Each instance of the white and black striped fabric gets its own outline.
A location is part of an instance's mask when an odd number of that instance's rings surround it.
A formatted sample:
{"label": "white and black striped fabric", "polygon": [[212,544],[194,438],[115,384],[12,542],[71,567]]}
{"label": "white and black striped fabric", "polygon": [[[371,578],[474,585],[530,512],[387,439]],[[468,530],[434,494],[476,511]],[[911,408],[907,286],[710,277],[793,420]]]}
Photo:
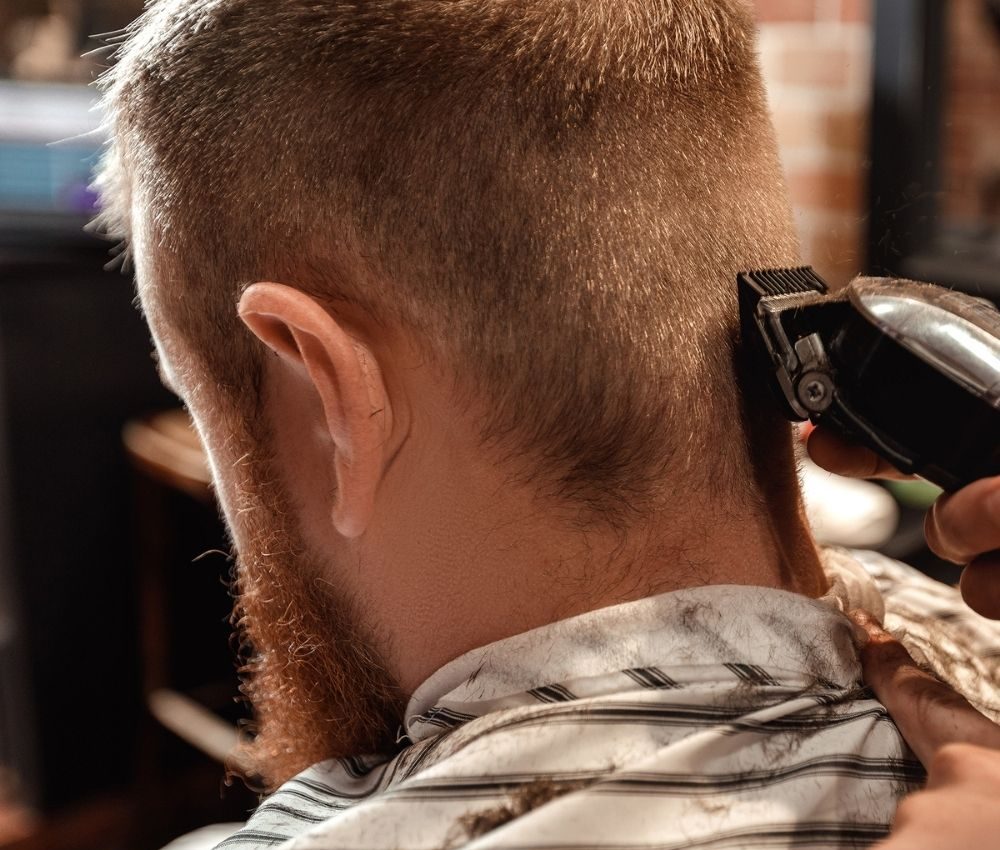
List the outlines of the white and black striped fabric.
{"label": "white and black striped fabric", "polygon": [[244,828],[217,845],[222,850],[280,847],[284,850],[418,850],[548,848],[563,850],[671,850],[675,848],[862,848],[887,834],[899,799],[922,784],[925,775],[883,708],[862,685],[851,625],[841,612],[861,607],[883,614],[871,573],[885,594],[887,623],[916,629],[933,601],[937,645],[946,629],[955,659],[988,658],[974,702],[995,687],[1000,638],[996,625],[978,621],[973,629],[954,590],[925,580],[909,568],[873,554],[827,551],[826,560],[833,587],[821,601],[756,586],[712,586],[680,591],[592,612],[513,637],[469,653],[438,670],[413,696],[403,731],[405,747],[392,757],[362,757],[322,762],[289,781],[264,801]]}

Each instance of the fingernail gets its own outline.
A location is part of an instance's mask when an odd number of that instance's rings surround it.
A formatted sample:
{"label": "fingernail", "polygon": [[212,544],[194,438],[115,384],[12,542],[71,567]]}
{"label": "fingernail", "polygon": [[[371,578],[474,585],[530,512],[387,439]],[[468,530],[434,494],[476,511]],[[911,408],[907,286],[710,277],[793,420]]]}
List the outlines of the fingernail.
{"label": "fingernail", "polygon": [[851,620],[852,634],[852,638],[856,649],[862,649],[870,640],[870,635],[866,627],[870,623],[872,619],[868,612],[860,609],[856,609],[849,612],[847,616]]}
{"label": "fingernail", "polygon": [[881,623],[868,611],[861,609],[856,609],[849,612],[848,616],[852,621],[854,627],[864,633],[864,637],[857,636],[855,640],[858,648],[862,648],[874,640],[881,642],[892,640],[891,635],[883,628]]}
{"label": "fingernail", "polygon": [[869,643],[870,637],[868,633],[863,627],[856,623],[852,623],[852,638],[856,649],[862,649]]}
{"label": "fingernail", "polygon": [[848,612],[847,616],[856,624],[862,627],[864,627],[874,622],[874,618],[865,609],[855,609]]}

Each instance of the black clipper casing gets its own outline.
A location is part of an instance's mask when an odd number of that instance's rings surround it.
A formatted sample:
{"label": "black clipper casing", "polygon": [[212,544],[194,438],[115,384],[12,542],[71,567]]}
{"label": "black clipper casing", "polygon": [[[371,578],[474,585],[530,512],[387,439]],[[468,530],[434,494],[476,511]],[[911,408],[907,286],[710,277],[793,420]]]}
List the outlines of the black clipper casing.
{"label": "black clipper casing", "polygon": [[790,421],[810,420],[865,445],[904,472],[918,474],[951,492],[983,477],[1000,475],[1000,313],[988,302],[932,285],[884,278],[859,278],[834,296],[810,267],[744,272],[738,278],[742,341],[756,373],[766,381],[779,408]]}

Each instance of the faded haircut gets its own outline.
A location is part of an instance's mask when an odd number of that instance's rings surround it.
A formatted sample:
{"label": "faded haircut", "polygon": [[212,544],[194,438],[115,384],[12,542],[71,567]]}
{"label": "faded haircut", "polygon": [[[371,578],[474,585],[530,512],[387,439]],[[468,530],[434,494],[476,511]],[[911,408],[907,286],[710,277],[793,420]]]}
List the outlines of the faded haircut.
{"label": "faded haircut", "polygon": [[740,498],[754,498],[753,455],[767,448],[748,441],[734,364],[737,321],[735,274],[742,269],[795,263],[798,254],[756,57],[753,21],[738,0],[159,0],[137,22],[103,83],[111,144],[99,180],[109,230],[142,214],[153,237],[160,299],[170,320],[225,390],[254,384],[262,354],[239,323],[234,305],[243,287],[258,279],[280,280],[325,298],[331,310],[344,301],[412,331],[479,418],[484,444],[525,461],[544,488],[593,515],[625,522],[659,500],[710,482]]}

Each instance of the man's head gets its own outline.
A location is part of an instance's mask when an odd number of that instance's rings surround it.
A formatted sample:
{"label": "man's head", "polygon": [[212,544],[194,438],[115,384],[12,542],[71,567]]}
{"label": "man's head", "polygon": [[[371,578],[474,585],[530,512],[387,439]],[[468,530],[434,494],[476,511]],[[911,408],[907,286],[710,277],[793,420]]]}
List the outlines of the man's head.
{"label": "man's head", "polygon": [[[303,714],[280,745],[290,765],[333,750],[337,734],[351,745],[365,738],[316,679],[393,667],[372,648],[394,651],[371,597],[349,583],[321,593],[329,555],[369,565],[365,536],[399,542],[402,530],[386,530],[410,503],[383,480],[425,434],[463,458],[464,435],[473,433],[486,479],[526,494],[570,530],[625,534],[664,507],[712,489],[737,503],[760,503],[755,467],[767,445],[749,445],[732,359],[737,328],[734,274],[744,268],[795,263],[796,249],[754,52],[753,25],[741,0],[283,0],[161,0],[139,21],[106,83],[112,146],[100,180],[109,218],[133,232],[141,297],[160,350],[200,425],[242,558],[242,611],[256,651],[263,719],[298,700]],[[373,729],[384,730],[397,705],[389,675],[370,673]],[[329,550],[323,548],[323,511],[332,516]],[[268,349],[289,365],[278,379]],[[409,499],[429,484],[409,476]],[[297,422],[325,423],[324,439]],[[398,581],[398,564],[382,580]]]}

